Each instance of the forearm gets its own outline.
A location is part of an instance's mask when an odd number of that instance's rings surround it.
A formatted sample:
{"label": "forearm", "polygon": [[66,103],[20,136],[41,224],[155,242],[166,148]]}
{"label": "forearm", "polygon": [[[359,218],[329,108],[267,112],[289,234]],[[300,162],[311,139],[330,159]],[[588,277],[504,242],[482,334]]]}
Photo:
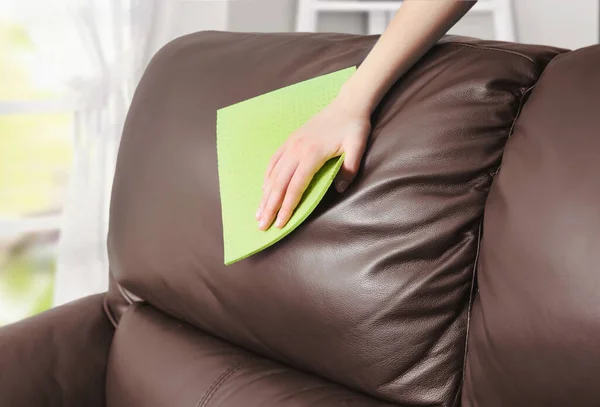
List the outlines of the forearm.
{"label": "forearm", "polygon": [[357,71],[344,86],[338,98],[346,107],[361,114],[370,114],[375,108],[393,84],[407,71],[475,4],[477,0],[405,0],[402,6],[395,16],[386,30]]}

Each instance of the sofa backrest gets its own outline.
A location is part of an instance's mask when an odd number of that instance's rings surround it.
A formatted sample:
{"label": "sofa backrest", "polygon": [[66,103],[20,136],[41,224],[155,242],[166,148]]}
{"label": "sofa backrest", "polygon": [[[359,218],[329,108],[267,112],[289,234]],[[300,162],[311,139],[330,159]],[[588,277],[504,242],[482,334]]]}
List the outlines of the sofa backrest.
{"label": "sofa backrest", "polygon": [[454,406],[462,381],[468,315],[485,200],[518,111],[549,60],[560,52],[554,49],[453,38],[443,40],[391,90],[373,117],[373,131],[363,165],[353,185],[342,196],[331,190],[308,221],[274,247],[231,266],[224,267],[215,142],[215,125],[217,109],[271,90],[360,63],[377,38],[332,34],[242,34],[207,32],[182,37],[163,48],[149,66],[136,93],[123,134],[114,184],[108,245],[111,271],[120,286],[170,315],[239,346],[347,386],[402,405]]}
{"label": "sofa backrest", "polygon": [[470,332],[463,406],[501,406],[590,407],[600,405],[600,388],[598,384],[600,367],[600,45],[558,56],[548,66],[516,123],[514,133],[506,147],[501,169],[495,180],[487,202],[478,273],[479,294],[474,304]]}

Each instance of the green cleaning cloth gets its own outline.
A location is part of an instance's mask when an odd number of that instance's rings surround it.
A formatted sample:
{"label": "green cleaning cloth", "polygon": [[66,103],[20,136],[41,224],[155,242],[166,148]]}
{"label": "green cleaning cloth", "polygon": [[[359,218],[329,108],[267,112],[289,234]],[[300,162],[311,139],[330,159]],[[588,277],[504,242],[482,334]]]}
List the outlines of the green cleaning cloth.
{"label": "green cleaning cloth", "polygon": [[343,84],[357,69],[352,67],[289,86],[218,110],[217,115],[217,145],[218,169],[222,214],[224,249],[224,263],[228,265],[252,255],[274,244],[297,228],[312,212],[328,190],[343,162],[343,156],[331,159],[314,176],[289,222],[281,229],[271,226],[267,231],[260,231],[255,216],[261,197],[265,172],[271,157],[293,132],[330,103],[338,94]]}

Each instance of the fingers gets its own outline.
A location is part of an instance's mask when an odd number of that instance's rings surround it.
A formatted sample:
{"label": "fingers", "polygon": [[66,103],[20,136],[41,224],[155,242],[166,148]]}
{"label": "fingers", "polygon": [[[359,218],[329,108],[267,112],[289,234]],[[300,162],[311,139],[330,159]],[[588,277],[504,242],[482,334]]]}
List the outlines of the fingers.
{"label": "fingers", "polygon": [[291,217],[301,198],[316,172],[322,167],[325,161],[322,157],[314,157],[311,159],[302,161],[296,170],[289,184],[282,204],[277,216],[275,226],[279,228],[285,226]]}
{"label": "fingers", "polygon": [[[323,111],[314,117],[287,141],[272,157],[266,170],[262,197],[256,217],[259,222],[259,229],[267,230],[277,216],[276,227],[283,227],[289,220],[314,175],[329,158],[345,152],[345,158],[340,173],[336,179],[336,189],[342,193],[353,180],[359,168],[370,130],[371,125],[368,118],[349,116],[343,109],[338,111],[334,106],[333,110]],[[321,137],[326,133],[328,137]]]}
{"label": "fingers", "polygon": [[270,179],[273,172],[282,157],[286,151],[286,147],[288,143],[287,141],[280,147],[278,149],[271,158],[266,170],[264,179],[262,187],[263,193],[258,209],[255,216],[257,220],[261,221],[260,220],[264,206],[269,196],[270,192],[269,186],[271,186]]}
{"label": "fingers", "polygon": [[261,203],[259,207],[259,229],[264,230],[268,229],[272,223],[280,207],[286,193],[289,184],[298,166],[298,160],[294,159],[287,160],[287,157],[283,157],[271,172],[271,176],[267,182]]}
{"label": "fingers", "polygon": [[263,190],[265,189],[266,185],[267,182],[270,176],[272,171],[275,167],[286,150],[287,142],[280,147],[278,149],[275,153],[271,158],[266,171],[264,179]]}
{"label": "fingers", "polygon": [[354,179],[360,167],[361,161],[366,147],[367,139],[366,137],[356,137],[347,142],[343,149],[345,153],[344,161],[335,181],[335,188],[340,193],[344,192]]}
{"label": "fingers", "polygon": [[[285,148],[276,160],[274,156],[271,160],[274,164],[268,171],[268,175],[265,179],[263,186],[263,192],[256,215],[256,219],[260,221],[262,219],[265,207],[274,188],[280,172],[281,172],[280,167],[284,167],[286,165],[291,166],[298,165],[297,161],[292,152],[285,154]],[[282,160],[281,157],[285,155],[286,155]]]}
{"label": "fingers", "polygon": [[287,149],[285,153],[280,156],[278,161],[271,170],[267,180],[257,215],[260,230],[268,229],[278,214],[276,226],[280,228],[285,226],[311,180],[314,175],[329,157],[322,150],[318,145],[301,146],[295,143],[294,148]]}

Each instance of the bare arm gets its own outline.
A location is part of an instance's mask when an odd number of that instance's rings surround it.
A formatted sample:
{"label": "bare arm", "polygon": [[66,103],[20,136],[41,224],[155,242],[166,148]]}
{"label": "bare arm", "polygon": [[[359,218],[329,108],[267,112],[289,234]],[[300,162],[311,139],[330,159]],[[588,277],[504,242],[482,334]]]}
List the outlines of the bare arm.
{"label": "bare arm", "polygon": [[263,196],[257,214],[260,229],[266,230],[277,216],[275,227],[282,227],[287,223],[312,177],[328,159],[346,153],[344,164],[336,180],[336,189],[342,193],[353,179],[360,165],[371,128],[370,116],[383,97],[395,82],[409,69],[475,4],[477,0],[405,0],[389,26],[354,75],[348,80],[339,94],[332,103],[289,137],[288,141],[274,155],[266,172]]}
{"label": "bare arm", "polygon": [[359,111],[371,113],[393,84],[408,70],[472,7],[477,1],[451,0],[405,0],[388,27],[355,74],[347,83],[340,97]]}

